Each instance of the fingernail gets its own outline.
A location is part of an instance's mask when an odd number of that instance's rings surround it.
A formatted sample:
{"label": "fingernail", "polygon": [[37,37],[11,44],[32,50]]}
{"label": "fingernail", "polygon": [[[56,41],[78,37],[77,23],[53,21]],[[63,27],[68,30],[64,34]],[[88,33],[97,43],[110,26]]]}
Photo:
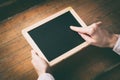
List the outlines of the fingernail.
{"label": "fingernail", "polygon": [[70,26],[71,29],[73,26]]}
{"label": "fingernail", "polygon": [[75,28],[77,26],[70,26],[71,29]]}

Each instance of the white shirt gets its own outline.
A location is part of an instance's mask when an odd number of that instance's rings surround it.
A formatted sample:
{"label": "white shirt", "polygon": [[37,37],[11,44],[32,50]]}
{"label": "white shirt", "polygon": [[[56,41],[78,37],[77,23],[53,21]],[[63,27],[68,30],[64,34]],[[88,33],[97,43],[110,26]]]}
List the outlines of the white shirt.
{"label": "white shirt", "polygon": [[55,80],[53,76],[49,73],[45,73],[43,74],[37,78],[39,79],[37,80]]}
{"label": "white shirt", "polygon": [[118,39],[113,49],[113,51],[120,55],[120,34],[118,38]]}
{"label": "white shirt", "polygon": [[[37,80],[55,80],[53,76],[49,73],[45,73],[43,74],[37,78],[39,79]],[[119,37],[113,49],[113,51],[120,55],[120,34]]]}

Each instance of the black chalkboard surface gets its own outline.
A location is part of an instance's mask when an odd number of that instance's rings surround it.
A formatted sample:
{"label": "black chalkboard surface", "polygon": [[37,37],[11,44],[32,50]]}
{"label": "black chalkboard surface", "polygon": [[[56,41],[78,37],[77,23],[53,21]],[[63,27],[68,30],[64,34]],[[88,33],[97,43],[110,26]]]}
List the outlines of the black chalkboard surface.
{"label": "black chalkboard surface", "polygon": [[72,25],[76,26],[80,26],[81,27],[80,23],[77,22],[77,21],[70,12],[68,12],[64,14],[40,26],[28,32],[34,41],[41,50],[48,60],[49,61],[50,61],[66,52],[71,49],[75,47],[84,42],[84,40],[75,32],[71,30],[70,31],[70,26]]}
{"label": "black chalkboard surface", "polygon": [[54,14],[53,15],[46,18],[41,21],[40,21],[33,25],[22,30],[22,33],[25,38],[34,50],[48,62],[51,66],[56,64],[57,63],[70,56],[71,56],[82,49],[88,45],[81,37],[78,33],[71,30],[70,27],[70,26],[74,26],[85,27],[87,26],[82,20],[71,7],[69,7],[65,9]]}

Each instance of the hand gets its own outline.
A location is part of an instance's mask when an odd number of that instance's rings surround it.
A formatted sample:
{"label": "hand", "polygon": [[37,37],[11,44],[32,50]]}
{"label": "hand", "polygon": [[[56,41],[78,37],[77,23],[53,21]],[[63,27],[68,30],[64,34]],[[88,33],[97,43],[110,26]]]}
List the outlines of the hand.
{"label": "hand", "polygon": [[46,72],[48,71],[49,67],[48,63],[43,59],[33,50],[31,50],[32,56],[32,61],[31,61],[39,77],[41,74],[47,73]]}
{"label": "hand", "polygon": [[85,41],[92,45],[100,47],[106,47],[113,48],[118,38],[118,35],[116,34],[111,33],[104,29],[100,27],[102,23],[103,22],[96,22],[98,23],[94,23],[88,27],[83,27],[83,28],[71,26],[70,28],[74,31],[78,32],[79,36],[80,34],[81,36],[84,40],[87,40]]}

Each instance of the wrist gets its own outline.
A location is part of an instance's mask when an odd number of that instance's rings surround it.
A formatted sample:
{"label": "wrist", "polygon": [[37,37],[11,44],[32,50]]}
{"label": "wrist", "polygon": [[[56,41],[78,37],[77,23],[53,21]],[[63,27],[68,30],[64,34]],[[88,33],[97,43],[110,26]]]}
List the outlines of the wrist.
{"label": "wrist", "polygon": [[114,47],[118,39],[119,35],[117,34],[113,34],[111,40],[110,38],[110,42],[108,43],[110,43],[109,47],[112,48]]}
{"label": "wrist", "polygon": [[41,75],[46,73],[46,71],[41,72],[37,71],[38,76],[42,76]]}
{"label": "wrist", "polygon": [[46,73],[51,73],[50,67],[48,67],[46,68],[41,71],[38,70],[37,72],[38,76],[39,76]]}

